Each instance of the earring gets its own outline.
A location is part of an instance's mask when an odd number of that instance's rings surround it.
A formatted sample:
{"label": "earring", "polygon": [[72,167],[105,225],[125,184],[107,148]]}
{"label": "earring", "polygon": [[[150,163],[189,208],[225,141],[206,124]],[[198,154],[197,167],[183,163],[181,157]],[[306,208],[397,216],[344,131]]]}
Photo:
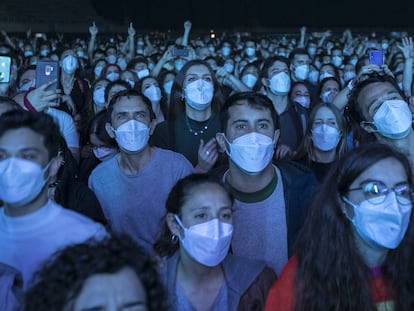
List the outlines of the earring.
{"label": "earring", "polygon": [[173,244],[177,244],[178,242],[178,236],[174,234],[171,236],[171,240]]}

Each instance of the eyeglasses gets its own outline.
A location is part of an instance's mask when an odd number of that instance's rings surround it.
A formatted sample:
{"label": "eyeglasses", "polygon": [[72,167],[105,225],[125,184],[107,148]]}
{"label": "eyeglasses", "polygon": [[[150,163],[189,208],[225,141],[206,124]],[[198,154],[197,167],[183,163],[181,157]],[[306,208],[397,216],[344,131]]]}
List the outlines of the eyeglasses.
{"label": "eyeglasses", "polygon": [[361,184],[361,187],[349,189],[348,191],[362,190],[366,199],[373,204],[380,204],[384,202],[388,194],[392,191],[394,192],[396,196],[397,202],[403,205],[408,205],[412,204],[412,200],[413,186],[409,184],[404,182],[396,184],[394,187],[389,189],[383,182],[379,181],[368,181]]}

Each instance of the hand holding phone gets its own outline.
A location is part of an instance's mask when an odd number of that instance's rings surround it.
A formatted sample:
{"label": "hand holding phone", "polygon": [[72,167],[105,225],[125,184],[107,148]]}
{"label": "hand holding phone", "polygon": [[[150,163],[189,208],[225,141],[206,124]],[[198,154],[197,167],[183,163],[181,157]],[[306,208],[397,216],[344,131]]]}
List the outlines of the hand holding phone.
{"label": "hand holding phone", "polygon": [[0,83],[9,83],[10,81],[11,60],[11,57],[7,56],[0,56]]}
{"label": "hand holding phone", "polygon": [[383,61],[383,51],[381,50],[371,50],[369,51],[368,52],[369,63],[371,64],[374,64],[380,67],[382,66],[384,62]]}
{"label": "hand holding phone", "polygon": [[38,88],[52,81],[56,81],[55,82],[50,84],[47,88],[46,90],[57,90],[58,88],[59,74],[59,65],[58,61],[44,60],[40,60],[37,62],[36,71],[36,88]]}

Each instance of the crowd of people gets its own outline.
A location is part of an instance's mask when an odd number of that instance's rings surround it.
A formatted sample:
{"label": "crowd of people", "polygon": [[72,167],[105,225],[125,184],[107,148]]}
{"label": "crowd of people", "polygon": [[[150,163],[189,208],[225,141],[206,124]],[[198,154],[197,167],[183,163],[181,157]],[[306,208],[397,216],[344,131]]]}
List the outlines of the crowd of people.
{"label": "crowd of people", "polygon": [[[183,35],[175,39],[160,33],[139,34],[130,23],[126,36],[100,34],[97,24],[91,23],[88,36],[65,40],[64,36],[1,33],[0,55],[10,59],[10,68],[0,68],[0,311],[39,310],[175,310],[179,311],[274,310],[385,310],[406,311],[414,309],[414,221],[412,216],[414,157],[413,39],[405,33],[354,33],[347,29],[341,33],[310,32],[303,26],[297,34],[213,33],[203,35],[193,34],[191,21],[185,21]],[[44,63],[59,69],[55,78],[42,84],[40,69]]]}

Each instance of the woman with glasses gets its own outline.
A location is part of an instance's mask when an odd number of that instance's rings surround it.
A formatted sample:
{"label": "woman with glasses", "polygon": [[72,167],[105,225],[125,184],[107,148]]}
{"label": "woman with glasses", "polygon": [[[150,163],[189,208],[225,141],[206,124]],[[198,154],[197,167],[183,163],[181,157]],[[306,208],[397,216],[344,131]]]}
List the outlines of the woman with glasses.
{"label": "woman with glasses", "polygon": [[315,198],[308,215],[308,219],[298,240],[296,255],[290,259],[268,295],[265,310],[410,310],[414,310],[414,231],[412,209],[412,172],[408,161],[405,156],[385,145],[375,143],[361,146],[352,150],[340,160],[335,170],[331,171]]}

